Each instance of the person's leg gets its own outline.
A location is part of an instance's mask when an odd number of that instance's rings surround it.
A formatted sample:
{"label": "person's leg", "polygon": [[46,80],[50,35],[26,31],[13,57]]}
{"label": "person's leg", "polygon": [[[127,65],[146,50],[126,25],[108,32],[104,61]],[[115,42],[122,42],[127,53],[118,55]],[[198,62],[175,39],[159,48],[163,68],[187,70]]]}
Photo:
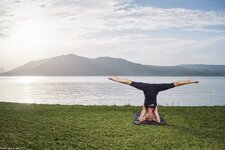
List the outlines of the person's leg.
{"label": "person's leg", "polygon": [[189,84],[199,83],[199,81],[194,81],[190,79],[189,80],[175,81],[174,84],[175,87]]}
{"label": "person's leg", "polygon": [[171,83],[157,84],[153,84],[155,88],[157,91],[158,92],[159,92],[170,89],[174,87],[185,85],[190,84],[198,83],[198,81],[194,81],[190,79],[191,80],[174,81],[176,82]]}
{"label": "person's leg", "polygon": [[116,77],[109,77],[108,79],[113,81],[125,84],[129,85],[133,82],[132,81],[128,79],[124,79]]}
{"label": "person's leg", "polygon": [[111,77],[107,78],[109,79],[116,82],[122,83],[128,85],[129,85],[143,91],[147,88],[148,88],[149,84],[148,83],[136,82],[132,81],[128,79],[124,79],[116,77]]}
{"label": "person's leg", "polygon": [[[128,85],[129,85],[143,91],[149,86],[149,84],[140,82],[134,82],[128,79],[124,79],[116,77],[110,77],[107,79],[117,82],[122,83]],[[154,110],[151,110],[152,113],[148,114],[147,111],[146,107],[144,106],[141,113],[139,118],[138,118],[140,122],[142,122],[148,119],[149,116],[151,119],[152,115],[154,115],[152,111]]]}
{"label": "person's leg", "polygon": [[[160,92],[166,90],[170,89],[175,87],[174,83],[164,83],[162,84],[152,84],[154,85],[154,89],[156,89],[156,92]],[[157,93],[157,94],[158,94],[159,93]]]}

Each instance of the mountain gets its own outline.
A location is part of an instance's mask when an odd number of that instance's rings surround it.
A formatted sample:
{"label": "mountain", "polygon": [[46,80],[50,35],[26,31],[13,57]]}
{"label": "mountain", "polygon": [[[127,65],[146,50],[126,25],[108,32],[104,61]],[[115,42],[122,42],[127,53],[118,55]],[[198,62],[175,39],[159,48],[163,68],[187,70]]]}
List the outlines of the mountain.
{"label": "mountain", "polygon": [[225,76],[225,65],[188,65],[166,66],[160,66],[144,65],[137,63],[131,62],[124,59],[119,58],[103,57],[99,57],[94,59],[90,58],[87,58],[71,54],[67,55],[63,55],[55,57],[40,60],[36,61],[32,61],[25,64],[8,72],[2,73],[0,75],[8,75],[12,76],[21,75],[31,75],[54,76],[110,76],[114,75],[129,76]]}
{"label": "mountain", "polygon": [[0,73],[4,72],[4,70],[5,72],[4,67],[0,67]]}
{"label": "mountain", "polygon": [[191,64],[187,65],[187,64],[185,65],[180,65],[180,66],[188,69],[192,69],[204,72],[206,72],[206,71],[218,74],[224,75],[225,73],[225,65],[205,65],[201,64],[189,65]]}

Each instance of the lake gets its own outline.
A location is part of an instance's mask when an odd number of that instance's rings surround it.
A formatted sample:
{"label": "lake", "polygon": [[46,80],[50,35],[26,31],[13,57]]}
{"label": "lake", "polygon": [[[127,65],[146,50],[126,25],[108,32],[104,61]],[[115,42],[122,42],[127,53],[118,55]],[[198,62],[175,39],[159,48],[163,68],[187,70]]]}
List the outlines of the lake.
{"label": "lake", "polygon": [[[73,105],[77,104],[82,105],[132,105],[136,106],[143,105],[144,99],[143,92],[127,85],[125,85],[108,80],[105,76],[66,76],[61,77],[43,76],[16,76],[10,77],[2,76],[0,79],[0,102],[7,102],[29,103],[48,104],[56,104]],[[169,106],[206,106],[225,105],[225,77],[191,77],[195,80],[201,81],[199,84],[188,85],[174,88],[159,93],[158,98],[158,105]],[[135,81],[151,83],[170,83],[177,80],[182,80],[189,79],[189,77],[163,77],[141,76],[130,76],[128,77],[123,77]]]}

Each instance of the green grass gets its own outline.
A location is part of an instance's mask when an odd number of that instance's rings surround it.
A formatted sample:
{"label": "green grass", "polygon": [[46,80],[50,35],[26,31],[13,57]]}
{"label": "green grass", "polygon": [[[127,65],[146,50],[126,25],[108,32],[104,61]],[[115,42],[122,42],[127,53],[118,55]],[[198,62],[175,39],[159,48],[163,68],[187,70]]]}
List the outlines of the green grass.
{"label": "green grass", "polygon": [[133,114],[140,111],[142,107],[124,106],[81,106],[77,105],[73,106],[55,105],[20,104],[12,103],[0,103],[0,149],[7,148],[34,149],[40,150],[43,149],[124,149],[186,149],[210,149],[214,150],[225,149],[225,107],[159,107],[159,111],[168,123],[166,126],[135,126],[133,123]]}

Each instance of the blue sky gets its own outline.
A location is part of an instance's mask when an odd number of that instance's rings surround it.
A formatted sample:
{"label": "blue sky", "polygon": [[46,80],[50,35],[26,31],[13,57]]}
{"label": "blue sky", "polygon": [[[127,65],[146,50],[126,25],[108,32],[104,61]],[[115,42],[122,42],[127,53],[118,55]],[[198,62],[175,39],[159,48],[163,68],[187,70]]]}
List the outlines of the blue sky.
{"label": "blue sky", "polygon": [[4,66],[8,70],[23,64],[29,61],[71,53],[92,58],[104,56],[117,57],[126,59],[130,61],[151,65],[166,65],[189,64],[225,64],[225,0],[125,0],[38,0],[34,1],[30,0],[0,0],[0,66]]}
{"label": "blue sky", "polygon": [[225,8],[225,1],[223,0],[135,0],[135,3],[137,3],[144,6],[158,7],[161,8],[182,8],[196,10],[204,10],[208,11],[213,10],[224,10]]}

